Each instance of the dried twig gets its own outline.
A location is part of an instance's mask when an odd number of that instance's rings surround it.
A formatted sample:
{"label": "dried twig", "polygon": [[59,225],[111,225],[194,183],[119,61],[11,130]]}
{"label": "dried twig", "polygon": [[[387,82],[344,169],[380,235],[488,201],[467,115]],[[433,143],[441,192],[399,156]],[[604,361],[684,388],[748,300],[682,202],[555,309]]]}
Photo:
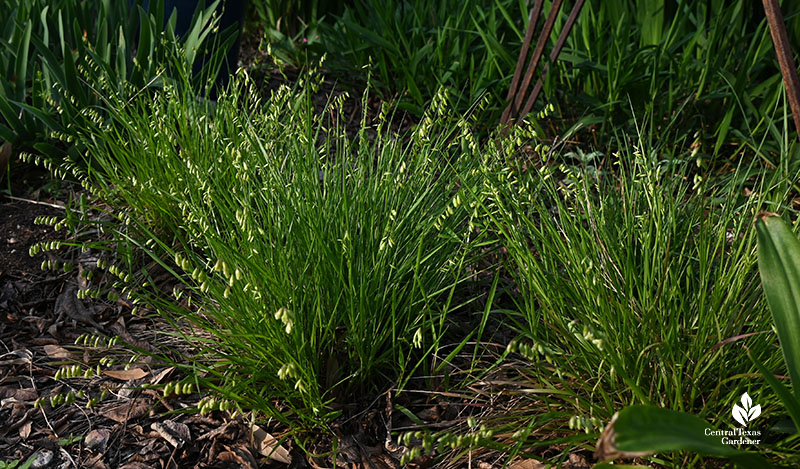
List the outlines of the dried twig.
{"label": "dried twig", "polygon": [[50,207],[63,210],[65,207],[64,205],[54,204],[22,198],[9,195],[6,195],[3,197],[13,200],[25,202],[33,204],[41,205]]}

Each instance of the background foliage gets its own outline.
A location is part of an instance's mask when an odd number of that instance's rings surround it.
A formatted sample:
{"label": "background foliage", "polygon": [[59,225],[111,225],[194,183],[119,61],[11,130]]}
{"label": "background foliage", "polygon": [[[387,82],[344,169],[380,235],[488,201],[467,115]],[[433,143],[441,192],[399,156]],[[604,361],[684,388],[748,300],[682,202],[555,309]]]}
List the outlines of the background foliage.
{"label": "background foliage", "polygon": [[[80,151],[66,146],[53,146],[53,137],[69,144],[76,130],[104,114],[107,101],[113,96],[122,95],[129,96],[162,86],[173,78],[184,62],[190,66],[205,53],[202,45],[210,37],[219,42],[231,41],[230,36],[221,35],[213,36],[215,1],[208,8],[195,11],[189,32],[179,39],[175,33],[176,16],[170,12],[164,12],[164,0],[152,2],[146,11],[139,2],[111,1],[86,2],[75,0],[63,0],[58,2],[2,0],[0,9],[10,13],[2,26],[3,45],[0,49],[0,66],[4,79],[0,81],[0,139],[10,142],[19,150],[32,151],[57,160],[67,158],[75,162],[80,159]],[[207,61],[204,72],[198,74],[191,84],[196,90],[206,86],[218,64],[216,53]]]}
{"label": "background foliage", "polygon": [[[558,63],[548,75],[539,107],[552,102],[558,111],[554,129],[562,134],[577,123],[593,128],[580,139],[601,148],[610,143],[614,128],[635,132],[635,116],[649,113],[678,127],[680,140],[692,159],[729,158],[739,144],[751,144],[753,136],[767,133],[772,122],[780,126],[783,110],[779,72],[761,3],[757,0],[647,1],[612,0],[586,3]],[[386,98],[398,99],[402,108],[419,115],[428,99],[444,84],[457,98],[457,109],[465,111],[486,92],[492,102],[480,119],[490,127],[499,119],[526,27],[530,5],[525,0],[442,0],[431,2],[354,0],[350,2],[290,1],[307,31],[277,20],[275,14],[261,16],[269,32],[268,37],[280,58],[301,65],[316,54],[326,53],[333,67],[349,77],[363,75],[365,67],[371,69]],[[800,51],[800,1],[788,0],[781,3],[792,43]],[[572,4],[566,1],[549,41],[554,44]],[[253,2],[261,12],[273,3],[257,0]],[[553,3],[545,0],[544,13]]]}

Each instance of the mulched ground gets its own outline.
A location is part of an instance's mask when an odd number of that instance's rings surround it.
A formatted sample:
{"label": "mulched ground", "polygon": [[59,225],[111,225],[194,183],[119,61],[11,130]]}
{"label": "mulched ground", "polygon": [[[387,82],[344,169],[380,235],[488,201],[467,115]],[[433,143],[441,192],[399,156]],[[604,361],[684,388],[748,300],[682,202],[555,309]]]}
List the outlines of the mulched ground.
{"label": "mulched ground", "polygon": [[[92,253],[59,250],[30,256],[29,249],[37,242],[63,239],[63,231],[57,232],[51,226],[35,224],[37,217],[64,216],[63,202],[41,196],[41,189],[29,193],[24,188],[45,185],[44,179],[25,180],[39,171],[26,165],[14,165],[11,176],[13,196],[0,195],[0,423],[0,462],[26,461],[34,456],[33,468],[56,468],[245,467],[285,467],[288,462],[306,460],[289,452],[290,445],[277,445],[271,434],[239,418],[233,420],[227,412],[216,412],[204,415],[179,412],[198,403],[200,395],[189,395],[164,399],[157,391],[141,389],[142,384],[157,384],[174,377],[174,370],[143,362],[125,371],[123,364],[104,368],[98,377],[55,380],[58,369],[77,364],[83,369],[95,367],[99,359],[110,350],[74,346],[75,340],[84,333],[108,337],[120,336],[127,342],[146,347],[158,326],[153,320],[131,316],[131,307],[123,301],[114,302],[79,298],[77,292],[87,281],[78,274],[97,260]],[[64,254],[78,267],[69,272],[41,270],[42,261],[64,261]],[[103,393],[107,395],[96,405],[86,408],[88,400]],[[56,402],[60,397],[67,400],[70,393],[76,395],[75,402]],[[68,190],[58,194],[66,200],[69,194]],[[292,467],[304,467],[303,463],[293,463]]]}
{"label": "mulched ground", "polygon": [[[35,455],[34,467],[75,468],[224,467],[282,467],[292,460],[304,461],[290,454],[284,445],[269,458],[275,440],[261,428],[251,433],[251,426],[241,418],[233,420],[228,413],[215,412],[205,415],[178,412],[197,403],[201,396],[192,395],[163,399],[157,391],[137,389],[144,384],[158,384],[173,377],[173,369],[139,364],[127,370],[120,366],[109,367],[90,379],[55,379],[56,372],[66,365],[81,364],[83,368],[92,367],[98,360],[91,349],[73,346],[81,333],[123,337],[127,342],[146,347],[157,324],[130,315],[130,307],[123,302],[79,300],[77,293],[83,279],[78,274],[80,268],[67,273],[43,271],[39,267],[43,260],[57,258],[58,252],[29,256],[28,251],[34,243],[62,238],[50,226],[33,224],[37,217],[64,216],[57,202],[0,196],[0,336],[0,422],[0,461],[26,460]],[[50,400],[71,392],[80,395],[74,403],[57,403]],[[96,406],[85,408],[83,404],[104,391],[108,396]]]}

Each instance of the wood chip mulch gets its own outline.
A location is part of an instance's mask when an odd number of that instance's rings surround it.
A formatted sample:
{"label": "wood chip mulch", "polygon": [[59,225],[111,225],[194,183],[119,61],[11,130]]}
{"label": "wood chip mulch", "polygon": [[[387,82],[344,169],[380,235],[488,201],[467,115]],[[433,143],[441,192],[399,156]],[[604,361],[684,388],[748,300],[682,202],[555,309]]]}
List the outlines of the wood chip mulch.
{"label": "wood chip mulch", "polygon": [[[147,358],[126,370],[123,363],[102,369],[100,376],[55,379],[57,371],[78,364],[83,371],[98,362],[89,348],[73,345],[81,334],[123,337],[134,342],[152,335],[152,320],[134,318],[125,302],[81,300],[77,295],[80,280],[77,270],[69,273],[42,271],[40,265],[51,253],[29,256],[28,250],[36,242],[63,237],[49,226],[34,225],[37,216],[61,216],[64,212],[55,201],[42,202],[22,197],[13,199],[0,195],[0,423],[0,462],[32,461],[31,468],[196,468],[229,467],[243,468],[305,466],[289,439],[282,441],[280,430],[255,427],[242,418],[232,418],[228,412],[215,411],[205,415],[184,411],[196,405],[202,396],[195,394],[163,399],[159,391],[141,388],[146,384],[157,384],[171,377],[175,370],[148,363]],[[88,400],[103,393],[105,398],[87,409]]]}

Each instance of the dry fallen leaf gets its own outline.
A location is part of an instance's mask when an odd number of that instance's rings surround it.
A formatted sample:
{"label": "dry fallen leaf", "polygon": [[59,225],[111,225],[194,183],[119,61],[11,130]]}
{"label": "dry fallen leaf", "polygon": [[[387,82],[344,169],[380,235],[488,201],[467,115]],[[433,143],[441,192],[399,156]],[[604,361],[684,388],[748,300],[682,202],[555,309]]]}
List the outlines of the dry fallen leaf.
{"label": "dry fallen leaf", "polygon": [[615,413],[608,425],[605,428],[598,441],[594,455],[597,460],[602,461],[613,460],[623,458],[633,458],[646,456],[650,453],[643,452],[627,452],[618,450],[615,446],[616,434],[614,426],[619,413]]}
{"label": "dry fallen leaf", "polygon": [[[196,441],[201,441],[205,439],[215,438],[219,435],[224,435],[224,438],[232,440],[235,440],[238,433],[238,426],[239,422],[235,420],[232,420],[220,426],[218,426],[210,431],[198,437]],[[228,433],[230,429],[231,434]]]}
{"label": "dry fallen leaf", "polygon": [[578,468],[584,468],[591,467],[591,465],[586,459],[583,455],[576,453],[570,453],[568,457],[568,461],[569,467],[577,469]]}
{"label": "dry fallen leaf", "polygon": [[22,399],[15,396],[5,398],[0,400],[0,408],[11,407],[15,413],[18,409],[22,409],[26,406],[34,403],[36,398],[30,400]]}
{"label": "dry fallen leaf", "polygon": [[80,323],[92,326],[102,331],[102,327],[93,319],[93,311],[86,307],[81,299],[77,297],[78,290],[77,285],[69,284],[57,298],[54,308],[54,312],[59,315],[64,314],[70,318]]}
{"label": "dry fallen leaf", "polygon": [[258,426],[253,427],[253,439],[255,447],[261,454],[268,457],[273,460],[286,464],[290,464],[292,460],[288,451],[283,446],[279,445],[278,440]]}
{"label": "dry fallen leaf", "polygon": [[26,440],[29,436],[31,432],[32,425],[32,421],[28,421],[20,427],[18,431],[20,436],[23,440]]}
{"label": "dry fallen leaf", "polygon": [[149,375],[149,371],[147,371],[141,368],[131,368],[127,370],[103,370],[102,373],[112,378],[125,381],[141,379]]}
{"label": "dry fallen leaf", "polygon": [[60,346],[56,345],[51,345],[49,344],[44,346],[44,350],[50,358],[61,359],[71,358],[74,355],[66,349]]}
{"label": "dry fallen leaf", "polygon": [[[26,349],[16,350],[0,355],[0,366],[23,365],[30,364],[32,357],[32,353]],[[8,359],[8,357],[13,357],[11,356],[15,356],[19,358]]]}
{"label": "dry fallen leaf", "polygon": [[90,457],[84,461],[84,467],[87,469],[109,469],[108,465],[104,461],[105,454],[100,453]]}
{"label": "dry fallen leaf", "polygon": [[532,459],[526,459],[515,462],[508,466],[509,469],[543,469],[547,467],[547,465],[539,461]]}
{"label": "dry fallen leaf", "polygon": [[151,466],[140,462],[132,462],[124,465],[119,468],[120,469],[151,469]]}
{"label": "dry fallen leaf", "polygon": [[84,439],[84,443],[87,448],[91,450],[95,450],[101,453],[105,451],[105,448],[111,433],[110,429],[96,429],[89,432]]}
{"label": "dry fallen leaf", "polygon": [[239,447],[235,447],[219,454],[217,457],[218,462],[232,463],[243,469],[258,469],[258,464],[253,455],[246,449]]}
{"label": "dry fallen leaf", "polygon": [[129,420],[133,420],[142,416],[148,413],[151,407],[151,404],[141,401],[136,401],[129,403],[125,403],[110,407],[102,410],[102,415],[119,423],[124,423]]}
{"label": "dry fallen leaf", "polygon": [[189,429],[185,424],[170,420],[166,420],[162,422],[154,422],[150,427],[169,443],[176,448],[182,447],[191,437]]}
{"label": "dry fallen leaf", "polygon": [[13,396],[19,403],[33,403],[38,399],[39,395],[37,391],[33,388],[23,388],[21,389],[16,389]]}
{"label": "dry fallen leaf", "polygon": [[152,385],[153,384],[160,384],[162,380],[168,376],[175,368],[176,367],[169,367],[162,370],[150,380]]}
{"label": "dry fallen leaf", "polygon": [[614,447],[616,436],[613,425],[614,426],[619,413],[615,413],[610,421],[603,431],[597,443],[594,455],[596,459],[602,461],[612,459],[616,459],[618,456],[618,452]]}

